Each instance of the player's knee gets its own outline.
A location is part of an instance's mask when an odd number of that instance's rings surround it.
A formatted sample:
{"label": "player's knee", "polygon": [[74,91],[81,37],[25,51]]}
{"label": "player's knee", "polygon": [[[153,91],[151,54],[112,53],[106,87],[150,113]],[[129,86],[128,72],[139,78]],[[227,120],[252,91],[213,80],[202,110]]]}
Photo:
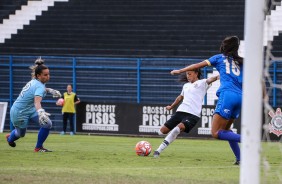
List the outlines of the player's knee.
{"label": "player's knee", "polygon": [[159,134],[157,135],[164,135],[164,134],[160,128],[157,133]]}
{"label": "player's knee", "polygon": [[178,126],[180,130],[180,132],[186,131],[185,130],[186,128],[184,124],[182,123],[181,122]]}
{"label": "player's knee", "polygon": [[168,133],[169,131],[170,133],[170,129],[168,129],[164,124],[158,131],[159,136],[160,135],[164,135]]}
{"label": "player's knee", "polygon": [[212,133],[212,137],[216,139],[218,139],[218,132],[216,131],[217,132],[213,131],[210,133]]}

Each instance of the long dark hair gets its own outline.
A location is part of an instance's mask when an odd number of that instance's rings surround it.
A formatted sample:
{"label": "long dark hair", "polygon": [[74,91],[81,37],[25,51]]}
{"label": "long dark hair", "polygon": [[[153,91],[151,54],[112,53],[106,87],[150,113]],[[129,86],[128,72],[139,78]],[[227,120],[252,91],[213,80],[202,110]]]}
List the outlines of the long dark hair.
{"label": "long dark hair", "polygon": [[44,61],[41,57],[36,60],[34,65],[29,67],[32,71],[31,75],[33,79],[36,78],[38,77],[36,76],[41,74],[43,70],[48,69],[48,67],[44,65]]}
{"label": "long dark hair", "polygon": [[[178,82],[182,82],[180,83],[184,82],[184,83],[188,82],[187,75],[186,77],[186,72],[182,73],[179,75],[179,77]],[[190,70],[196,72],[197,74],[198,79],[200,79],[202,74],[201,73],[201,69],[199,68],[200,69]]]}
{"label": "long dark hair", "polygon": [[238,51],[240,43],[240,39],[236,36],[227,36],[222,42],[220,48],[220,52],[226,56],[228,57],[232,57],[234,60],[241,64],[243,64],[243,58],[238,55]]}

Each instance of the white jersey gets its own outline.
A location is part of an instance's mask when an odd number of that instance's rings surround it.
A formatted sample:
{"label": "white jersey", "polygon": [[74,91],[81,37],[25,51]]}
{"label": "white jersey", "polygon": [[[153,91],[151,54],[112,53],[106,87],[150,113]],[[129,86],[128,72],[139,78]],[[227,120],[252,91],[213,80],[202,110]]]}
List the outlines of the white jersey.
{"label": "white jersey", "polygon": [[188,82],[183,85],[182,91],[180,95],[184,97],[182,102],[177,109],[177,111],[189,113],[199,117],[201,116],[202,104],[206,93],[208,89],[211,85],[208,85],[206,81],[208,80],[206,79],[201,79],[203,80],[198,80],[193,83]]}

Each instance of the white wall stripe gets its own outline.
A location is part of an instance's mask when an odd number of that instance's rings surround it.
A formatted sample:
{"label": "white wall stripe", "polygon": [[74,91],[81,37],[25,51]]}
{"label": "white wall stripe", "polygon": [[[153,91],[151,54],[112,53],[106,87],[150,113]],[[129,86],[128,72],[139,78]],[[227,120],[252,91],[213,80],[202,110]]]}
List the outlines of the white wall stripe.
{"label": "white wall stripe", "polygon": [[11,39],[12,34],[17,34],[18,30],[23,29],[24,24],[25,25],[29,25],[31,20],[36,20],[36,16],[41,16],[43,11],[47,11],[50,6],[54,6],[54,2],[68,2],[68,0],[44,0],[40,1],[28,1],[28,4],[21,7],[21,10],[16,10],[15,14],[14,15],[10,15],[8,19],[4,19],[2,24],[0,24],[0,43],[4,43],[6,38],[7,39]]}

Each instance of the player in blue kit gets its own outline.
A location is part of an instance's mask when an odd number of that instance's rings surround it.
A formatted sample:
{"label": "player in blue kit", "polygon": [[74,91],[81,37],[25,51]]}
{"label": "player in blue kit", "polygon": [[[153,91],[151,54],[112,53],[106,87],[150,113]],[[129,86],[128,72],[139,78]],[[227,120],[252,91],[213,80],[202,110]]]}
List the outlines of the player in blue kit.
{"label": "player in blue kit", "polygon": [[222,42],[220,48],[221,54],[214,55],[208,59],[203,61],[178,70],[171,71],[171,75],[178,74],[183,72],[190,71],[207,66],[214,66],[218,71],[220,75],[220,86],[216,94],[218,96],[218,100],[213,118],[212,124],[212,128],[211,132],[213,137],[221,140],[225,140],[229,141],[230,146],[236,158],[235,166],[240,164],[240,148],[238,144],[240,141],[240,135],[233,132],[230,128],[234,120],[238,118],[241,110],[242,96],[242,90],[243,68],[243,58],[238,55],[238,51],[240,42],[239,38],[236,36],[231,36],[225,38]]}
{"label": "player in blue kit", "polygon": [[47,139],[50,130],[52,126],[52,122],[49,118],[50,114],[48,113],[42,108],[41,103],[47,92],[51,93],[55,97],[62,97],[59,91],[50,88],[46,88],[45,85],[49,80],[50,76],[48,67],[44,65],[44,61],[40,58],[35,61],[35,65],[31,66],[30,68],[32,71],[32,80],[27,83],[23,88],[21,92],[16,100],[12,106],[10,110],[10,118],[15,128],[10,134],[6,135],[7,142],[11,147],[15,147],[16,145],[15,141],[20,138],[25,136],[27,128],[29,122],[39,123],[41,127],[38,134],[38,138],[37,143],[35,147],[34,152],[51,152],[51,151],[43,147],[43,142]]}

